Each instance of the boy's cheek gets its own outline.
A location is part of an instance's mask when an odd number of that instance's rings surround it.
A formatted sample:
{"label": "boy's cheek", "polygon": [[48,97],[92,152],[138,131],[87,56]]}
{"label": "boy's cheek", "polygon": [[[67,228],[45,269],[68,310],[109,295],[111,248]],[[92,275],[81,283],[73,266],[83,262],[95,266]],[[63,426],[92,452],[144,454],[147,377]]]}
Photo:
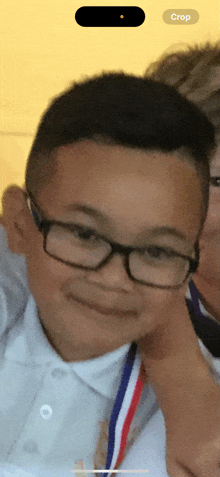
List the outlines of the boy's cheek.
{"label": "boy's cheek", "polygon": [[192,277],[191,276],[190,280],[189,280],[184,284],[183,285],[178,291],[177,289],[175,295],[182,297],[185,297],[188,290],[189,284],[189,282],[194,278]]}

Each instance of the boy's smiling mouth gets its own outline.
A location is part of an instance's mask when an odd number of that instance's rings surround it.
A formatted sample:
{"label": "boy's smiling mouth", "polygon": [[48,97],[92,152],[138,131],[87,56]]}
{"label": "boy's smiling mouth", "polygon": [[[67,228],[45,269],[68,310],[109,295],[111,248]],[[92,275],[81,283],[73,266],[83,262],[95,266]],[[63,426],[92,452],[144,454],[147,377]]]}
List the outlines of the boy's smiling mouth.
{"label": "boy's smiling mouth", "polygon": [[110,315],[128,317],[134,316],[137,317],[137,311],[132,309],[130,310],[126,310],[115,308],[107,308],[95,303],[90,303],[79,298],[74,296],[72,294],[67,297],[73,300],[90,309],[92,309],[104,315]]}

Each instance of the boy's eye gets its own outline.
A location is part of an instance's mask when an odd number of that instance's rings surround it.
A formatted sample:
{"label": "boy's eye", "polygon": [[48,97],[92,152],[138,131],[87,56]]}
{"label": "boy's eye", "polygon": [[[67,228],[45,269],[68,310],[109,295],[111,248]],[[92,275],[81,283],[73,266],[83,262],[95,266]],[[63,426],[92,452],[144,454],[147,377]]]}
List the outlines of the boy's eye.
{"label": "boy's eye", "polygon": [[69,231],[69,240],[73,243],[78,246],[87,247],[91,248],[91,247],[95,248],[99,247],[103,245],[104,241],[98,236],[96,231],[91,229],[85,228],[81,226],[76,225],[71,228],[73,229]]}
{"label": "boy's eye", "polygon": [[86,242],[91,241],[96,241],[100,240],[97,236],[95,232],[93,230],[85,228],[79,226],[75,226],[71,232],[72,236],[75,237],[75,238]]}
{"label": "boy's eye", "polygon": [[210,185],[214,186],[215,187],[220,187],[220,176],[215,176],[217,177],[211,177],[210,180]]}
{"label": "boy's eye", "polygon": [[161,260],[173,259],[176,255],[176,253],[175,252],[155,245],[152,245],[147,248],[145,252],[145,255],[149,255],[147,256],[152,258],[151,259]]}

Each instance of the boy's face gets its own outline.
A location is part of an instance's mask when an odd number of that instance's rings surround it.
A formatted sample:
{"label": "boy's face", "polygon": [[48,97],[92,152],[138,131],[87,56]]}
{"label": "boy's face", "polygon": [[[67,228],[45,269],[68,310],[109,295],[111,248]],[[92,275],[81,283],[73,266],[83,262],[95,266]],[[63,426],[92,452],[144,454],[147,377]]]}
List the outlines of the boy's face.
{"label": "boy's face", "polygon": [[[149,241],[163,247],[169,246],[175,251],[192,257],[201,217],[201,196],[199,179],[194,167],[176,153],[149,152],[117,146],[98,144],[89,140],[58,148],[57,156],[58,170],[48,186],[44,188],[36,201],[48,219],[88,226],[109,239],[127,245],[139,247],[148,245]],[[166,316],[170,303],[176,294],[185,295],[186,284],[179,290],[152,288],[131,280],[125,270],[122,256],[116,255],[103,267],[95,271],[74,268],[62,263],[47,255],[43,248],[43,235],[38,231],[31,214],[23,199],[22,193],[17,206],[17,212],[14,216],[19,229],[13,228],[14,240],[17,244],[15,252],[26,256],[29,287],[36,301],[41,321],[50,342],[65,361],[90,359],[114,350],[127,343],[137,340],[153,330]],[[185,235],[185,240],[172,235],[151,233],[149,229],[168,225]],[[78,204],[91,207],[104,215],[97,218],[84,212],[66,208],[71,204]],[[92,309],[91,305],[107,309],[105,314]],[[112,312],[113,308],[122,310],[127,313]]]}

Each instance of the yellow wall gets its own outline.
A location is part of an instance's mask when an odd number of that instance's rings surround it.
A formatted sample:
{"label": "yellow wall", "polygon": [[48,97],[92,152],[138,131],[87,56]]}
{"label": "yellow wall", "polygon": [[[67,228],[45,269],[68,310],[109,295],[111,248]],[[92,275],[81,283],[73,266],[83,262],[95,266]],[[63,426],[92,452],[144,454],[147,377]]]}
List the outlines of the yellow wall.
{"label": "yellow wall", "polygon": [[[5,187],[11,183],[23,185],[25,165],[27,157],[40,116],[47,106],[51,98],[59,93],[73,81],[104,70],[115,70],[122,69],[127,72],[141,74],[149,63],[156,59],[164,50],[171,46],[186,43],[202,42],[207,40],[216,41],[219,37],[220,15],[219,0],[208,2],[197,0],[174,1],[164,0],[141,0],[137,3],[132,0],[109,1],[103,0],[88,0],[84,3],[68,0],[7,0],[1,6],[1,18],[0,37],[1,51],[0,140],[0,198]],[[146,17],[144,24],[136,28],[82,28],[75,23],[75,11],[84,5],[139,6],[145,11]],[[162,18],[164,11],[172,8],[196,9],[200,16],[198,23],[191,25],[166,25]]]}

